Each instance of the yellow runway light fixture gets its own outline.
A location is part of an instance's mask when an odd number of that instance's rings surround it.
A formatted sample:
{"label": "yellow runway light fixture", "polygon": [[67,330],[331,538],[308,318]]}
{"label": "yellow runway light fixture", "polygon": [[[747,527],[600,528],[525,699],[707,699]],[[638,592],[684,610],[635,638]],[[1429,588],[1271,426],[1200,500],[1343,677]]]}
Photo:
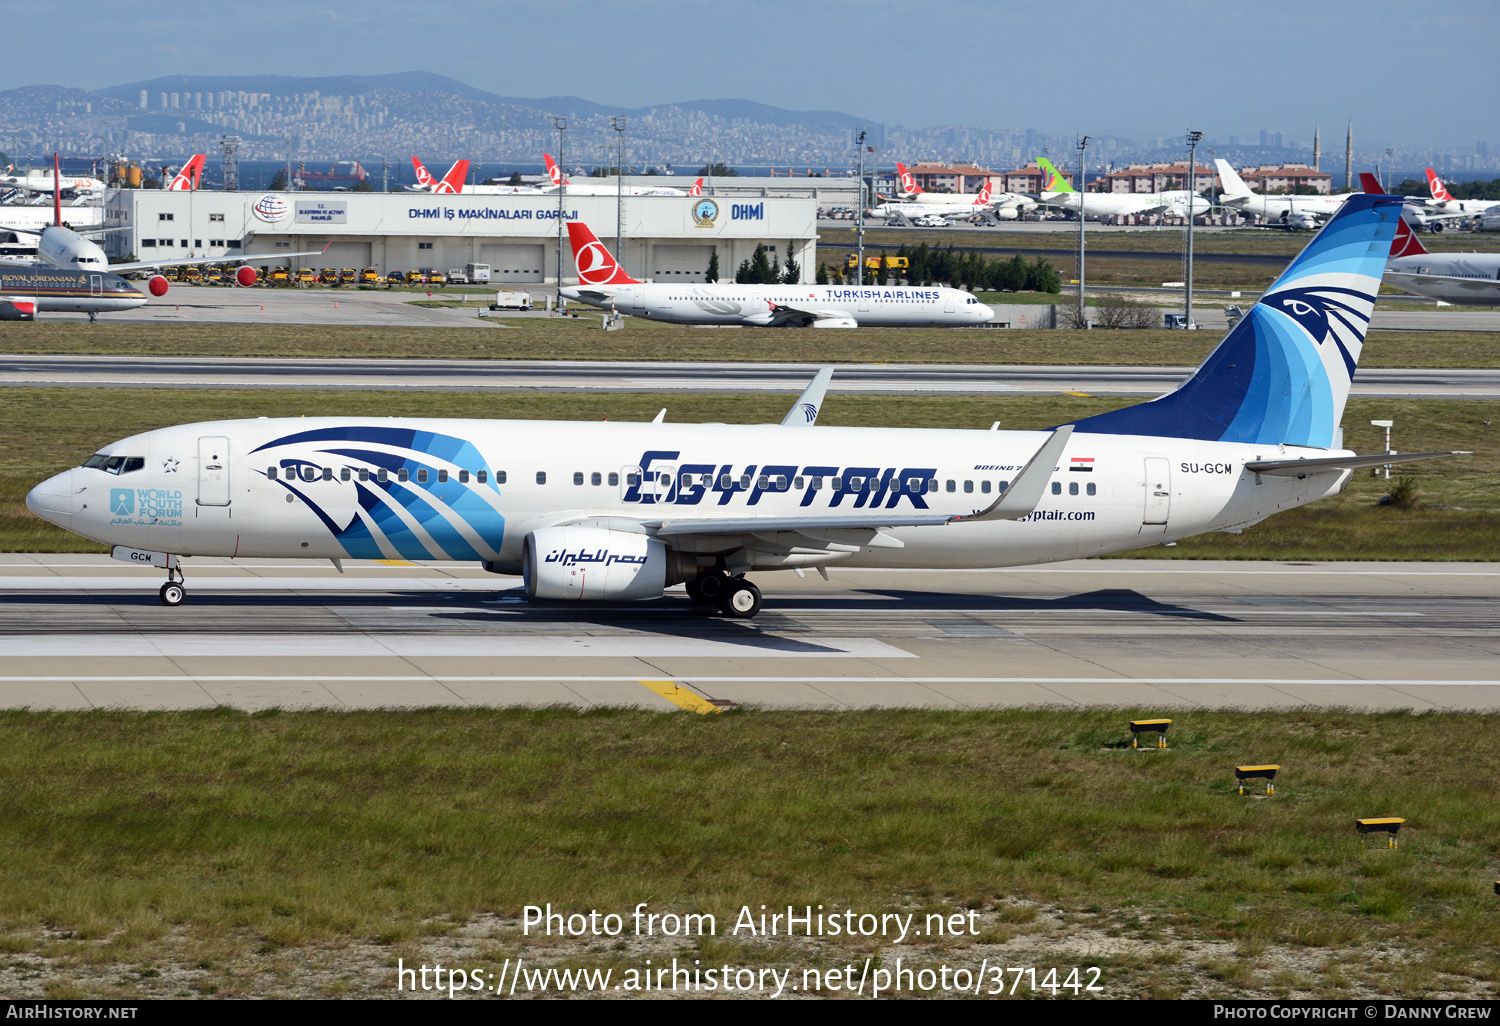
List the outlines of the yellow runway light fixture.
{"label": "yellow runway light fixture", "polygon": [[1379,832],[1389,833],[1388,848],[1398,848],[1397,834],[1401,826],[1406,821],[1402,818],[1387,817],[1385,818],[1368,818],[1356,820],[1356,828],[1361,835]]}
{"label": "yellow runway light fixture", "polygon": [[1266,780],[1266,796],[1274,796],[1275,792],[1274,777],[1281,767],[1277,765],[1246,765],[1235,767],[1235,774],[1239,784],[1239,794],[1244,795],[1245,780],[1262,778]]}
{"label": "yellow runway light fixture", "polygon": [[1132,735],[1132,749],[1138,748],[1139,736],[1144,733],[1153,733],[1158,734],[1156,748],[1161,749],[1166,749],[1166,732],[1173,721],[1169,719],[1149,719],[1145,720],[1132,720],[1129,724]]}

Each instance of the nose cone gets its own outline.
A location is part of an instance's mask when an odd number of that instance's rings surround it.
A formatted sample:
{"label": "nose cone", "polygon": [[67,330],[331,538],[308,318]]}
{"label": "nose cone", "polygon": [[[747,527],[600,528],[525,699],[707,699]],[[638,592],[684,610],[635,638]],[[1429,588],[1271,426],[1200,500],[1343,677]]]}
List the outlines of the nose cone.
{"label": "nose cone", "polygon": [[73,479],[74,471],[70,469],[52,477],[39,484],[28,493],[25,500],[27,508],[36,515],[49,522],[70,530],[74,509],[74,494]]}
{"label": "nose cone", "polygon": [[981,323],[985,323],[991,321],[995,316],[995,310],[991,306],[980,304],[977,308],[977,320]]}

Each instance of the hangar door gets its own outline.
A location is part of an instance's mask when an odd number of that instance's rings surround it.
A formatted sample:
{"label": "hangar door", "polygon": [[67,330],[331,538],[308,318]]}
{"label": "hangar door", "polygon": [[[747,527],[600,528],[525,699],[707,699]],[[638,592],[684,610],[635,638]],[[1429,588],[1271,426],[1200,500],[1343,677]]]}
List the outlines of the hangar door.
{"label": "hangar door", "polygon": [[[652,247],[651,280],[658,282],[704,282],[713,250],[713,246],[691,245],[657,245]],[[720,274],[722,280],[733,280],[733,267],[726,273],[721,260]]]}
{"label": "hangar door", "polygon": [[[491,282],[542,282],[544,278],[544,246],[540,244],[480,245],[480,261],[491,266]],[[572,270],[568,267],[564,267],[565,276]]]}
{"label": "hangar door", "polygon": [[[301,258],[302,265],[307,266],[362,269],[371,265],[371,243],[332,243],[322,256]],[[317,247],[309,245],[301,248],[312,249]]]}

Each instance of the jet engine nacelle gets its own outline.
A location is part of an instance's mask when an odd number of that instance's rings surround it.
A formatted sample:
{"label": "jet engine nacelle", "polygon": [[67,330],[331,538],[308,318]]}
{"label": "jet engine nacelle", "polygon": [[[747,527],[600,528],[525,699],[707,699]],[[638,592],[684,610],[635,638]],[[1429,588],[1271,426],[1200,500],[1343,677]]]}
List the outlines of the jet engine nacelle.
{"label": "jet engine nacelle", "polygon": [[16,299],[14,300],[0,300],[0,321],[22,320],[30,321],[35,319],[35,302]]}
{"label": "jet engine nacelle", "polygon": [[525,536],[522,573],[528,595],[536,598],[566,600],[640,600],[660,597],[667,586],[677,580],[669,580],[669,563],[675,563],[663,542],[645,535],[599,527],[567,526],[541,529]]}
{"label": "jet engine nacelle", "polygon": [[1006,206],[994,209],[992,213],[995,218],[999,220],[1013,220],[1018,218],[1019,214],[1018,208],[1014,206]]}
{"label": "jet engine nacelle", "polygon": [[163,275],[154,275],[149,280],[147,284],[148,290],[152,296],[159,298],[167,293],[169,286],[168,280]]}

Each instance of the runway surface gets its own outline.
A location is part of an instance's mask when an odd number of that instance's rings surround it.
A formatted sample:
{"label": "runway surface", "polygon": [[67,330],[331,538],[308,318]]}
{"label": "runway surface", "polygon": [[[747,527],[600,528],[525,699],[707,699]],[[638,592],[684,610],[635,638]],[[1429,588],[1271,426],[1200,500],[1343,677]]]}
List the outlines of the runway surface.
{"label": "runway surface", "polygon": [[513,578],[490,576],[468,565],[356,562],[341,577],[328,564],[279,560],[191,560],[186,604],[172,609],[158,603],[156,574],[99,556],[0,554],[0,706],[44,708],[330,707],[362,708],[440,705],[608,705],[705,712],[737,705],[788,708],[1077,706],[1098,705],[1155,709],[1324,707],[1500,710],[1500,564],[1287,563],[1102,560],[1003,570],[923,572],[831,570],[831,582],[784,573],[753,575],[765,592],[766,611],[748,623],[705,613],[675,588],[660,602],[601,605],[529,604]]}
{"label": "runway surface", "polygon": [[[0,355],[0,386],[315,389],[380,389],[445,391],[700,392],[801,392],[817,368],[807,364],[541,361],[529,360],[376,360]],[[838,366],[830,391],[835,394],[1053,395],[1061,391],[1079,391],[1102,396],[1154,396],[1175,388],[1194,368],[1007,365],[865,364]],[[1352,387],[1354,396],[1500,399],[1500,369],[1360,369]]]}

